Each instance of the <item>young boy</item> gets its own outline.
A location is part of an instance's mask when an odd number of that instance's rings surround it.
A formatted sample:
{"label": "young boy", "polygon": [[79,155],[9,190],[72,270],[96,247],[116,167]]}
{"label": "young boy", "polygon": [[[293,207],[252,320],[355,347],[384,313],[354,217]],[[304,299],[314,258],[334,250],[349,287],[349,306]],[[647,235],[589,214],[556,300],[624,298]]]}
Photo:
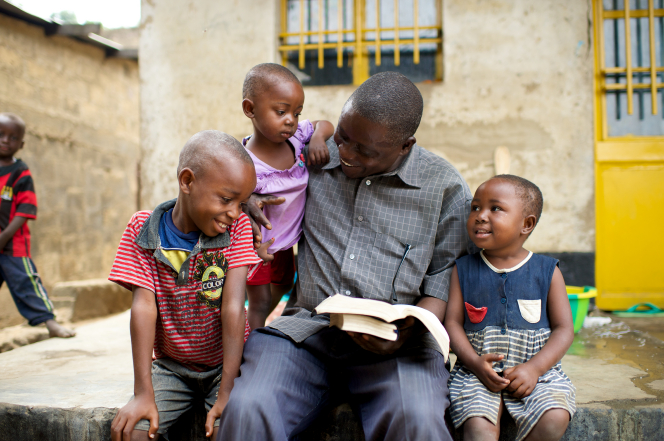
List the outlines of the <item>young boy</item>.
{"label": "young boy", "polygon": [[216,435],[218,422],[239,371],[244,341],[249,332],[244,306],[245,285],[248,273],[254,273],[261,261],[254,249],[250,222],[240,206],[251,194],[256,184],[255,170],[251,159],[240,143],[229,135],[216,131],[204,131],[192,136],[179,155],[178,175],[179,198],[160,204],[153,212],[141,211],[132,217],[123,235],[109,279],[134,292],[131,313],[131,332],[134,369],[134,398],[119,411],[112,424],[112,440],[167,438],[167,430],[192,404],[193,396],[203,394],[208,413],[205,426],[207,436]]}
{"label": "young boy", "polygon": [[19,117],[11,113],[0,113],[0,184],[1,188],[0,197],[0,285],[6,280],[10,292],[21,315],[26,318],[32,327],[44,322],[51,337],[69,338],[74,336],[75,332],[65,328],[55,321],[52,305],[31,258],[30,247],[30,233],[27,223],[27,219],[36,219],[37,204],[32,177],[26,163],[13,156],[24,146],[25,122]]}

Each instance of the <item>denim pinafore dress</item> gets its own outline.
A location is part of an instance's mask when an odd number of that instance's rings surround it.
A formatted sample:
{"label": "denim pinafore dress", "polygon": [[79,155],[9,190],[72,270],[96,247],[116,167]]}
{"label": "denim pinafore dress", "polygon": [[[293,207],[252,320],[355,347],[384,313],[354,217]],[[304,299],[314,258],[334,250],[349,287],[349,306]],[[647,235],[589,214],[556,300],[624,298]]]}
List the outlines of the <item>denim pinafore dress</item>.
{"label": "denim pinafore dress", "polygon": [[[551,333],[547,311],[547,300],[552,277],[558,261],[552,258],[531,253],[516,266],[508,269],[497,269],[480,253],[462,257],[456,261],[458,275],[464,302],[464,329],[469,341],[478,355],[493,353],[505,355],[503,360],[494,364],[494,371],[501,372],[505,369],[527,362],[546,344]],[[457,429],[470,417],[483,417],[496,424],[502,396],[506,408],[518,427],[517,440],[521,440],[527,436],[544,412],[554,408],[566,409],[572,417],[575,412],[575,388],[562,370],[560,361],[541,377],[532,393],[523,399],[514,398],[506,391],[495,393],[487,389],[472,372],[457,361],[452,371],[448,384],[450,395],[452,420]]]}

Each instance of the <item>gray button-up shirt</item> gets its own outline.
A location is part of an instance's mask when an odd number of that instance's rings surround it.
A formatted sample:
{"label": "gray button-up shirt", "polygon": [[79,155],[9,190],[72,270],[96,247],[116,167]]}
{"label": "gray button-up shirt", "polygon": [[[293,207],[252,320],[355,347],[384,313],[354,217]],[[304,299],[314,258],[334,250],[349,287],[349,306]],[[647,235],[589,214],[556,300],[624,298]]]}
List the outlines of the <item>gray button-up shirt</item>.
{"label": "gray button-up shirt", "polygon": [[299,343],[330,324],[327,316],[312,316],[311,311],[326,298],[338,293],[358,297],[388,301],[392,300],[392,282],[408,243],[411,247],[399,271],[394,285],[399,304],[416,304],[423,295],[447,301],[451,271],[456,259],[467,253],[469,241],[465,226],[472,198],[469,188],[457,170],[447,161],[416,144],[396,171],[360,179],[350,179],[341,171],[338,148],[331,138],[327,143],[330,154],[330,162],[321,168],[310,168],[303,229],[304,241],[299,251],[297,288],[282,316],[269,324]]}

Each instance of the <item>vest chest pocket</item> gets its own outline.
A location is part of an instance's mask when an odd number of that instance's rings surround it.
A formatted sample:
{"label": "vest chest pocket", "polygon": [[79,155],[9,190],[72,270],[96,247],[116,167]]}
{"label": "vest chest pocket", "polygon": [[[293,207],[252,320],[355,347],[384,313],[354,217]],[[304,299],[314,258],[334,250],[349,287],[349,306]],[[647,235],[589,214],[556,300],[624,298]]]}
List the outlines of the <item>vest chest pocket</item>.
{"label": "vest chest pocket", "polygon": [[541,318],[541,300],[533,300],[517,299],[518,304],[520,312],[522,316],[527,322],[532,323],[538,323]]}

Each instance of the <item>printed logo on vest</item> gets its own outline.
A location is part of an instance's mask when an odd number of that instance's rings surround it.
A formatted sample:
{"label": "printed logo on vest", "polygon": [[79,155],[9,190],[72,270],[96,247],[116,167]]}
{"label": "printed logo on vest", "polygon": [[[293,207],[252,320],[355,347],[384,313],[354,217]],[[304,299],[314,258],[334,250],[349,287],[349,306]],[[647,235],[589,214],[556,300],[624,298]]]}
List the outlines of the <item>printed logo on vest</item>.
{"label": "printed logo on vest", "polygon": [[197,292],[197,299],[211,308],[216,308],[220,307],[223,288],[228,267],[228,263],[224,255],[221,251],[211,252],[203,251],[197,259],[195,264],[194,279],[202,281],[202,290]]}
{"label": "printed logo on vest", "polygon": [[0,193],[0,198],[4,200],[11,201],[13,198],[13,188],[5,185]]}

